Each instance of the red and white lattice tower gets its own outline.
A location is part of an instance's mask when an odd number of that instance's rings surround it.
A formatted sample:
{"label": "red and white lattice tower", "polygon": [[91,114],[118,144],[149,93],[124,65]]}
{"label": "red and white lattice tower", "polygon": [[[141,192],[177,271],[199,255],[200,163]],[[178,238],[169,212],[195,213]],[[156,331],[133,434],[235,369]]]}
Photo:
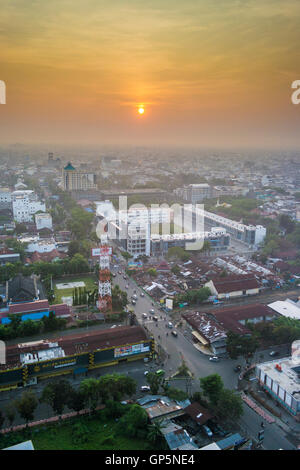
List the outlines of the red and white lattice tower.
{"label": "red and white lattice tower", "polygon": [[98,299],[97,306],[99,310],[103,312],[107,312],[112,310],[112,303],[111,284],[110,261],[110,255],[112,251],[111,247],[106,244],[101,244],[100,248],[99,263],[99,276]]}

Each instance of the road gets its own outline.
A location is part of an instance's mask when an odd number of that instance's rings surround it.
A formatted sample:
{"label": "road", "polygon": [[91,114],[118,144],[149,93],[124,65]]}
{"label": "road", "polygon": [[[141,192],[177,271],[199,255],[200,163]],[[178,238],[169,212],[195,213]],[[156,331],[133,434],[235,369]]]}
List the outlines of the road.
{"label": "road", "polygon": [[[124,270],[121,276],[115,268],[116,277],[113,280],[114,284],[118,284],[122,290],[126,290],[129,300],[135,291],[138,297],[137,303],[134,309],[136,316],[140,323],[146,326],[149,332],[153,334],[155,339],[167,352],[169,356],[164,365],[167,376],[171,375],[177,370],[183,358],[196,379],[192,380],[192,392],[199,391],[199,385],[198,378],[206,376],[213,373],[218,373],[222,378],[225,387],[231,389],[236,389],[238,381],[238,376],[234,371],[234,367],[237,362],[230,359],[223,359],[218,362],[213,362],[209,361],[208,357],[197,350],[183,332],[177,329],[178,337],[176,338],[171,335],[170,330],[165,325],[169,320],[168,315],[158,309],[159,305],[154,302],[146,295],[141,297],[142,290],[128,276],[124,279]],[[286,437],[286,433],[275,423],[271,424],[266,424],[265,431],[265,438],[263,444],[263,448],[270,450],[281,449],[295,449],[295,446],[288,441]],[[257,439],[258,432],[261,428],[260,425],[262,418],[244,403],[244,414],[239,424],[252,438]],[[148,311],[153,308],[155,311],[155,315],[159,317],[158,322],[153,321]],[[268,350],[262,354],[261,361],[268,357]],[[142,313],[148,313],[148,320],[143,320]],[[183,388],[176,383],[172,384],[179,388]],[[283,356],[286,351],[282,349]]]}

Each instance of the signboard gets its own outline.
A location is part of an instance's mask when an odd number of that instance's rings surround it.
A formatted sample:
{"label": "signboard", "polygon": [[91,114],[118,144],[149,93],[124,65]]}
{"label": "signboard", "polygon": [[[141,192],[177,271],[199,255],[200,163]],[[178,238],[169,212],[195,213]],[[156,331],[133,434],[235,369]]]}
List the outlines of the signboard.
{"label": "signboard", "polygon": [[101,254],[101,256],[110,255],[108,256],[112,255],[112,247],[108,246],[101,246],[103,247],[93,248],[92,249],[92,257],[99,257]]}
{"label": "signboard", "polygon": [[138,354],[151,351],[150,350],[150,346],[148,345],[141,344],[138,344],[134,345],[128,345],[123,347],[115,348],[114,353],[114,358],[123,357],[134,354]]}
{"label": "signboard", "polygon": [[173,310],[173,300],[171,299],[166,299],[166,306],[169,310]]}
{"label": "signboard", "polygon": [[129,270],[142,269],[143,265],[141,261],[135,261],[137,262],[129,261],[128,262],[127,267]]}

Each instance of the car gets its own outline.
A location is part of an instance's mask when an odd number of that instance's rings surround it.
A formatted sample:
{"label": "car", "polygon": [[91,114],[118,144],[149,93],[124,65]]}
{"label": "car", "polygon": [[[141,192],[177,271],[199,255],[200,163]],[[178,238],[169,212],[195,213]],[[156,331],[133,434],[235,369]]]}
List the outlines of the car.
{"label": "car", "polygon": [[150,309],[149,312],[150,314],[154,315],[155,313],[154,309]]}
{"label": "car", "polygon": [[135,306],[136,304],[136,302],[133,298],[131,301],[131,304]]}
{"label": "car", "polygon": [[213,356],[209,358],[210,361],[217,362],[219,361],[219,357],[215,356]]}
{"label": "car", "polygon": [[125,288],[128,289],[129,287],[129,285],[125,285]]}
{"label": "car", "polygon": [[158,321],[158,317],[157,316],[153,316],[153,319],[154,321]]}
{"label": "car", "polygon": [[112,325],[110,328],[112,329],[117,327],[117,325]]}
{"label": "car", "polygon": [[148,318],[148,317],[147,313],[142,313],[142,317],[146,319]]}
{"label": "car", "polygon": [[143,293],[141,293],[140,296],[143,297],[146,295]]}
{"label": "car", "polygon": [[147,392],[151,390],[150,387],[151,386],[141,386],[140,389],[140,391],[145,392]]}
{"label": "car", "polygon": [[122,273],[122,271],[117,271],[119,272],[117,273],[121,275]]}
{"label": "car", "polygon": [[123,277],[126,281],[127,277],[125,274]]}
{"label": "car", "polygon": [[173,328],[173,326],[172,322],[168,322],[168,326],[169,328]]}
{"label": "car", "polygon": [[272,357],[277,356],[279,354],[278,351],[272,351],[268,354]]}
{"label": "car", "polygon": [[132,296],[133,299],[137,300],[137,296],[138,295],[134,294]]}
{"label": "car", "polygon": [[161,376],[165,374],[165,371],[162,369],[160,369],[156,371],[156,375]]}
{"label": "car", "polygon": [[149,371],[147,369],[144,373],[145,376],[148,375]]}
{"label": "car", "polygon": [[212,437],[213,435],[213,433],[209,427],[205,425],[203,425],[202,428],[205,433],[208,437]]}
{"label": "car", "polygon": [[241,364],[240,366],[239,364],[235,366],[234,369],[235,372],[240,372],[241,370]]}
{"label": "car", "polygon": [[112,276],[115,277],[116,277],[116,273],[112,273]]}
{"label": "car", "polygon": [[171,334],[175,337],[179,336],[178,335],[177,331],[173,330],[172,329]]}

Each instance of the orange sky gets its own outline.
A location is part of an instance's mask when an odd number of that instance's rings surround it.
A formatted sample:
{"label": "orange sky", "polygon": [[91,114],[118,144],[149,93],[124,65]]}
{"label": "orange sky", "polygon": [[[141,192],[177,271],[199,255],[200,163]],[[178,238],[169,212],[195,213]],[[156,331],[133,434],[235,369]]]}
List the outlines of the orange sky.
{"label": "orange sky", "polygon": [[[300,0],[294,0],[104,0],[2,0],[0,22],[0,79],[7,83],[7,105],[0,105],[0,142],[112,143],[153,144],[167,143],[184,145],[297,147],[300,142],[300,106],[291,105],[291,83],[300,77]],[[145,111],[142,116],[137,113],[137,107],[143,103]]]}

